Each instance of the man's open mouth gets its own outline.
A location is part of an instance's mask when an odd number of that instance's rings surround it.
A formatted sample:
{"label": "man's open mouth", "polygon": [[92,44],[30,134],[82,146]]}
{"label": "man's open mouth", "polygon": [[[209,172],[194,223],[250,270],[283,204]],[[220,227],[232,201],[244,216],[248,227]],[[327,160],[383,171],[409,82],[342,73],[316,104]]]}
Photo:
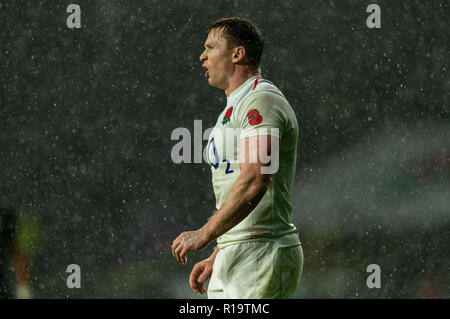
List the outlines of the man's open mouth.
{"label": "man's open mouth", "polygon": [[203,66],[203,67],[205,70],[205,77],[209,77],[209,72],[208,68]]}

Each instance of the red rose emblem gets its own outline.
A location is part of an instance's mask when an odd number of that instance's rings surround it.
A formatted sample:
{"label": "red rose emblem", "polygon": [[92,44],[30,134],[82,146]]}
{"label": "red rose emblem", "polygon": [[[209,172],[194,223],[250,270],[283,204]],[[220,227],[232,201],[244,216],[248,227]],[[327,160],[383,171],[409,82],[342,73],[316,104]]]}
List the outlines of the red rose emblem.
{"label": "red rose emblem", "polygon": [[224,116],[222,123],[224,125],[230,121],[230,117],[232,113],[233,107],[229,107],[231,108],[228,108],[225,115]]}
{"label": "red rose emblem", "polygon": [[230,118],[230,117],[232,113],[233,107],[231,107],[226,111],[225,118]]}
{"label": "red rose emblem", "polygon": [[263,119],[258,110],[257,109],[253,109],[248,112],[247,116],[249,123],[253,126],[257,125],[261,123]]}

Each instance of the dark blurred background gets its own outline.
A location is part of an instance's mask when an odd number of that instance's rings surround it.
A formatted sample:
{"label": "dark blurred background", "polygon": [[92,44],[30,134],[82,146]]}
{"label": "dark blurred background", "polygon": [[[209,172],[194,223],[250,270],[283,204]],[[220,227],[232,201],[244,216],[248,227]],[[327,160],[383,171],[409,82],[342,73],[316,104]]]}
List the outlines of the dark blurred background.
{"label": "dark blurred background", "polygon": [[[31,298],[198,298],[189,288],[188,277],[193,264],[211,254],[213,244],[201,252],[191,254],[187,265],[178,265],[171,255],[170,244],[181,231],[198,229],[205,223],[215,205],[208,164],[173,164],[171,132],[179,126],[193,130],[194,119],[203,120],[203,130],[213,125],[226,102],[223,91],[209,87],[199,61],[209,22],[224,16],[246,16],[258,24],[266,39],[261,74],[276,84],[285,94],[298,116],[300,131],[296,180],[292,195],[294,202],[294,222],[299,229],[306,258],[298,298],[450,298],[450,201],[449,30],[447,1],[133,1],[104,0],[88,1],[14,1],[0,3],[0,77],[0,205],[15,213],[14,232],[21,247],[22,264],[27,264],[25,276]],[[81,29],[67,29],[67,6],[74,2],[81,6]],[[381,6],[381,29],[368,29],[366,8],[371,2]],[[81,268],[81,289],[66,288],[67,265],[78,264]],[[368,264],[381,266],[381,289],[369,289],[366,285]],[[14,277],[13,257],[0,257],[0,263]]]}

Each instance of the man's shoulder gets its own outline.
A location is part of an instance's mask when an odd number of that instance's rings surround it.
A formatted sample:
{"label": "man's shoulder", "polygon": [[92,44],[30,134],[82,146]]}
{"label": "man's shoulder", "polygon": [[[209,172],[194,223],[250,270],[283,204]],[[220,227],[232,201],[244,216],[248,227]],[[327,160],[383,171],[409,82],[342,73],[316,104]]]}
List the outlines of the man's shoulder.
{"label": "man's shoulder", "polygon": [[255,79],[252,84],[252,88],[243,96],[239,104],[243,104],[252,100],[258,99],[261,100],[276,98],[280,99],[281,98],[287,102],[286,98],[280,89],[272,82],[264,78],[260,77]]}
{"label": "man's shoulder", "polygon": [[286,98],[280,90],[276,86],[272,85],[262,85],[259,88],[249,92],[246,96],[243,97],[239,104],[245,107],[250,105],[257,104],[261,107],[266,107],[264,106],[270,107],[276,105],[283,109],[286,107],[290,107],[290,104]]}

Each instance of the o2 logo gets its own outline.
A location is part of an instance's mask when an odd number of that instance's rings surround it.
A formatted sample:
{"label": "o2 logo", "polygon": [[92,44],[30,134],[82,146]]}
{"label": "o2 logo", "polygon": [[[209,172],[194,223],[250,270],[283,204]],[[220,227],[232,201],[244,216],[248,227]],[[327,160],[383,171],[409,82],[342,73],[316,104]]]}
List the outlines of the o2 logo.
{"label": "o2 logo", "polygon": [[[217,148],[215,144],[214,137],[210,140],[207,150],[208,157],[208,161],[210,165],[214,167],[214,169],[218,169],[220,161],[220,159],[218,153]],[[222,162],[227,164],[225,171],[225,174],[230,174],[234,172],[234,171],[230,169],[230,164],[229,160],[225,159],[223,159]],[[214,164],[211,160],[210,154],[210,147],[212,145],[213,149],[214,161],[215,161]]]}

